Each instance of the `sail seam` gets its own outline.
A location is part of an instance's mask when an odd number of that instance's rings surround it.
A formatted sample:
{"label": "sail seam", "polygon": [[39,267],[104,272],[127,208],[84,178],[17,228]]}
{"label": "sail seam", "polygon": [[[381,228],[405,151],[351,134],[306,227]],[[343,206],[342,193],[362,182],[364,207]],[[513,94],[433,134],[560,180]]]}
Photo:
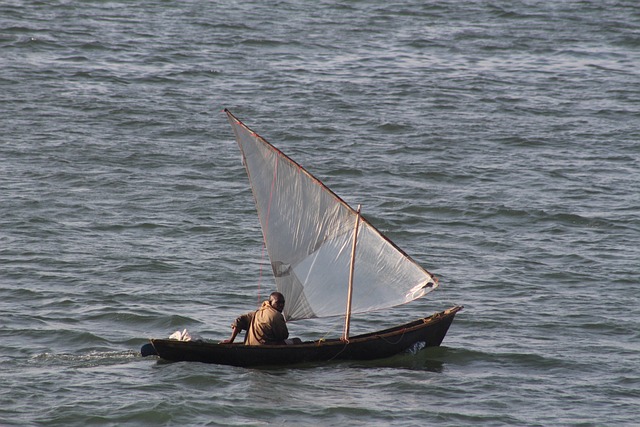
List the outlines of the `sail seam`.
{"label": "sail seam", "polygon": [[258,306],[260,303],[260,299],[262,275],[263,268],[264,262],[264,253],[266,248],[267,242],[267,238],[269,226],[270,213],[272,202],[275,185],[277,179],[278,165],[278,161],[279,157],[276,153],[274,172],[271,185],[269,200],[268,204],[264,230],[264,236],[260,267],[260,278],[258,286]]}

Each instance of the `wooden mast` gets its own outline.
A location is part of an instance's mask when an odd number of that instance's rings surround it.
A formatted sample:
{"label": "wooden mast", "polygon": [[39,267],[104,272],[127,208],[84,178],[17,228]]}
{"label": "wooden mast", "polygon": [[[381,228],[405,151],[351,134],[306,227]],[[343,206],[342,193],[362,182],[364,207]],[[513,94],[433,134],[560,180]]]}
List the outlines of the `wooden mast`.
{"label": "wooden mast", "polygon": [[357,241],[357,237],[360,220],[361,205],[358,205],[356,215],[356,219],[354,231],[353,236],[353,242],[351,256],[349,278],[348,288],[347,305],[346,310],[344,330],[342,338],[341,337],[342,341],[348,342],[349,338],[349,331],[351,312],[352,300],[353,280],[355,264],[355,258]]}

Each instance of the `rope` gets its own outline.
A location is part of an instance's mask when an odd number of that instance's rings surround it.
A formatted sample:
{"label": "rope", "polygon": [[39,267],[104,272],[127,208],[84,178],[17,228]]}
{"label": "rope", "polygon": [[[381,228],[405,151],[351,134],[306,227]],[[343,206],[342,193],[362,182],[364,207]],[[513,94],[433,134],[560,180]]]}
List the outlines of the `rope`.
{"label": "rope", "polygon": [[[318,341],[319,344],[324,341],[325,341],[327,336],[331,333],[334,332],[337,326],[337,324],[342,322],[342,320],[340,320],[335,322],[334,321],[333,327],[326,332]],[[342,319],[341,317],[340,319]]]}
{"label": "rope", "polygon": [[395,344],[399,343],[402,339],[404,335],[406,332],[406,328],[402,330],[402,334],[397,341],[393,342],[388,340],[385,338],[381,336],[380,335],[380,339],[381,339],[386,342],[391,344]]}

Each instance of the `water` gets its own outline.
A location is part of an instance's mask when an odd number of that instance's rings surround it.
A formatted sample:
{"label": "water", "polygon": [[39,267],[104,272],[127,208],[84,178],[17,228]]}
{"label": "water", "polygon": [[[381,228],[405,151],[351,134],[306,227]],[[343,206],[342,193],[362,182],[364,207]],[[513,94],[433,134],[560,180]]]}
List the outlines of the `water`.
{"label": "water", "polygon": [[[640,311],[637,291],[640,268],[640,7],[635,1],[491,2],[383,2],[364,0],[337,5],[332,2],[42,2],[4,1],[0,7],[0,261],[1,361],[0,424],[7,425],[532,425],[637,425],[640,383]],[[227,338],[232,318],[252,308],[274,285],[265,269],[257,218],[233,135],[221,111],[225,106],[328,184],[349,203],[362,203],[364,215],[425,267],[439,275],[442,287],[421,301],[354,321],[352,333],[374,330],[458,304],[465,305],[441,347],[374,362],[256,370],[142,359],[136,353],[148,337],[165,337],[183,327],[212,339]],[[293,334],[309,339],[340,332],[340,318],[289,325]]]}

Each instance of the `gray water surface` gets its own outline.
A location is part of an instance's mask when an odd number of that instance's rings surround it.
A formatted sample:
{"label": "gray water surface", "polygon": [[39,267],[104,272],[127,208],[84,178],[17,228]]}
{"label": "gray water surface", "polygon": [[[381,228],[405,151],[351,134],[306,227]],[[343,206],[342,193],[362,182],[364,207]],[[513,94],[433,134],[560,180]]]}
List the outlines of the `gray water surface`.
{"label": "gray water surface", "polygon": [[[640,315],[638,293],[640,263],[640,7],[636,1],[361,2],[112,1],[4,1],[0,7],[0,358],[0,423],[4,425],[273,425],[462,426],[637,425],[640,396]],[[441,288],[412,304],[354,319],[352,334],[389,327],[458,304],[464,304],[441,347],[379,361],[270,369],[245,369],[193,363],[163,363],[137,355],[148,337],[164,337],[184,328],[214,341],[229,337],[231,320],[254,307],[274,288],[253,202],[234,137],[221,109],[226,107],[329,186],[350,204],[362,204],[364,216],[440,280]],[[340,335],[341,318],[290,323],[291,334],[311,339]]]}

